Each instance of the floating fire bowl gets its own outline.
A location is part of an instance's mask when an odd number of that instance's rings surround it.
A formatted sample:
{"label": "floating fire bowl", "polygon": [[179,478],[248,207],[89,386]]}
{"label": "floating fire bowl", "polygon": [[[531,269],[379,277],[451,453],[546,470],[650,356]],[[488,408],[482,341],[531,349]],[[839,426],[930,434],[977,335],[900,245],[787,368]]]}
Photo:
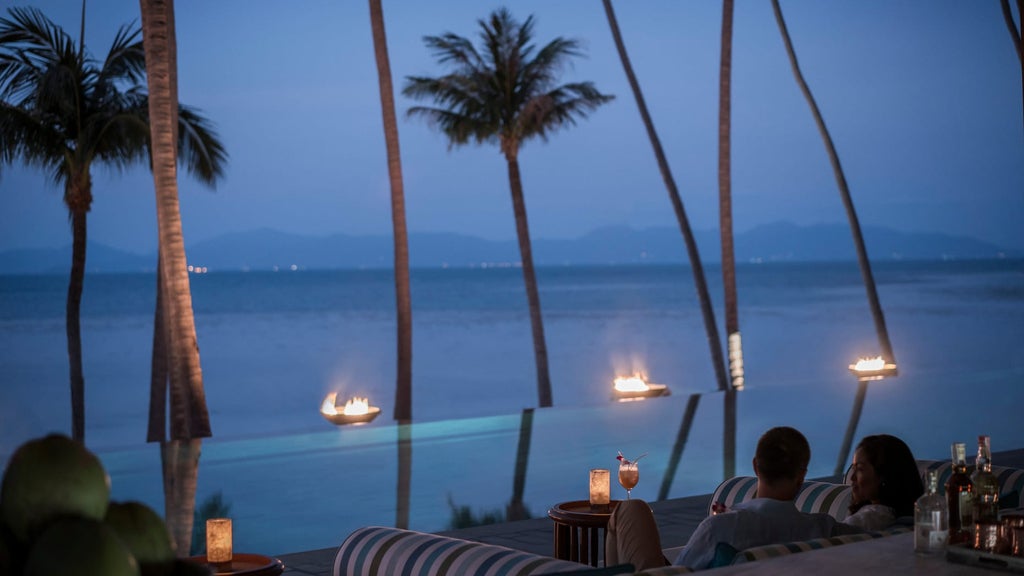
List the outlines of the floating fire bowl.
{"label": "floating fire bowl", "polygon": [[636,390],[621,390],[613,387],[612,398],[619,401],[630,401],[670,395],[670,391],[666,385],[660,384],[648,383],[646,389]]}
{"label": "floating fire bowl", "polygon": [[380,413],[380,407],[371,406],[366,413],[352,414],[346,414],[342,412],[331,414],[321,411],[321,415],[330,422],[336,425],[359,424],[363,424],[373,421]]}

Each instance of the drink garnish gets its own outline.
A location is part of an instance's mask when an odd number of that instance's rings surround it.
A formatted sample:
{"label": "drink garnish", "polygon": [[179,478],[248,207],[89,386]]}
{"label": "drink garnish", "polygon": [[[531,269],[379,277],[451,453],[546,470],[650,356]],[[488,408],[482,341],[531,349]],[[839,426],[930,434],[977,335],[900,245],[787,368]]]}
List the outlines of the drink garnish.
{"label": "drink garnish", "polygon": [[648,454],[646,452],[641,455],[634,460],[630,461],[629,459],[625,458],[621,451],[618,451],[617,454],[616,459],[627,466],[635,463]]}

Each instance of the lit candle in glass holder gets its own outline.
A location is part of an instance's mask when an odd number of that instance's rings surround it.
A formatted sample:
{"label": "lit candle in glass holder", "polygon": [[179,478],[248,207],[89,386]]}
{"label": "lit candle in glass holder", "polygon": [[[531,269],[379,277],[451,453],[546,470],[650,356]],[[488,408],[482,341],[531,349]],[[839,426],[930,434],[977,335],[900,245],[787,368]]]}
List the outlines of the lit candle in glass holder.
{"label": "lit candle in glass holder", "polygon": [[610,473],[608,469],[592,469],[590,472],[590,492],[589,501],[592,507],[602,509],[608,508],[610,501]]}
{"label": "lit candle in glass holder", "polygon": [[207,561],[212,564],[219,564],[231,562],[232,558],[232,519],[222,518],[207,519],[206,526]]}

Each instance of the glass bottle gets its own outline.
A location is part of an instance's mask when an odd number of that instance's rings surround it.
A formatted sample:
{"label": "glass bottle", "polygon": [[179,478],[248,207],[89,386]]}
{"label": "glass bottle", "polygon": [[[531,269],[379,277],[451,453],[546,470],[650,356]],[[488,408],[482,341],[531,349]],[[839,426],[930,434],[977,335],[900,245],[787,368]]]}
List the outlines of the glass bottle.
{"label": "glass bottle", "polygon": [[981,550],[992,551],[997,547],[999,526],[998,515],[999,486],[998,481],[991,471],[990,437],[986,435],[978,436],[978,452],[975,470],[971,476],[971,480],[974,486],[974,547]]}
{"label": "glass bottle", "polygon": [[973,537],[974,517],[974,488],[968,470],[966,458],[966,446],[964,442],[953,443],[951,448],[952,456],[952,473],[945,485],[945,490],[949,515],[949,544],[964,544],[971,543]]}
{"label": "glass bottle", "polygon": [[916,553],[925,555],[942,554],[947,547],[949,520],[946,498],[938,493],[938,476],[935,470],[928,472],[928,484],[927,491],[916,502],[914,508],[914,547]]}

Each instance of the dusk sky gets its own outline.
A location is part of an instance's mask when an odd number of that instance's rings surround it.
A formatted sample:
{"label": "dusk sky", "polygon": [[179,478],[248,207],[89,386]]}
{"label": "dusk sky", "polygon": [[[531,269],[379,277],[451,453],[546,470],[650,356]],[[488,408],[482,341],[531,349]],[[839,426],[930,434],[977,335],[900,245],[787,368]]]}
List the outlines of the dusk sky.
{"label": "dusk sky", "polygon": [[[1024,134],[1021,69],[997,0],[781,0],[802,68],[833,136],[863,225],[973,236],[1005,247],[1024,249]],[[366,0],[178,0],[176,7],[180,102],[199,108],[213,121],[231,156],[224,180],[211,192],[182,172],[179,181],[186,246],[226,233],[263,228],[320,236],[335,234],[391,234],[391,213],[379,97]],[[588,56],[565,71],[564,81],[588,80],[617,99],[547,142],[527,141],[519,157],[533,238],[572,238],[602,226],[673,227],[676,220],[598,0],[519,0],[505,3],[520,20],[534,14],[538,44],[560,35],[581,40]],[[828,159],[807,104],[794,81],[769,0],[738,0],[735,9],[732,110],[735,231],[782,220],[803,224],[847,222]],[[717,144],[721,1],[615,2],[622,33],[694,229],[715,229],[718,224]],[[404,117],[413,102],[396,94],[409,230],[413,232],[454,232],[502,240],[516,237],[505,164],[496,146],[448,149],[445,140],[421,120]],[[397,93],[407,76],[442,74],[421,39],[448,31],[476,38],[478,21],[503,3],[477,0],[384,1],[392,72]],[[142,166],[125,173],[94,166],[89,240],[140,254],[156,250],[153,178]],[[65,246],[72,241],[61,191],[40,172],[5,166],[0,174],[0,250]],[[103,59],[120,25],[140,20],[138,0],[92,0],[87,4],[86,46],[95,58]],[[30,1],[77,39],[82,3],[73,0]],[[26,2],[2,0],[3,9]]]}

